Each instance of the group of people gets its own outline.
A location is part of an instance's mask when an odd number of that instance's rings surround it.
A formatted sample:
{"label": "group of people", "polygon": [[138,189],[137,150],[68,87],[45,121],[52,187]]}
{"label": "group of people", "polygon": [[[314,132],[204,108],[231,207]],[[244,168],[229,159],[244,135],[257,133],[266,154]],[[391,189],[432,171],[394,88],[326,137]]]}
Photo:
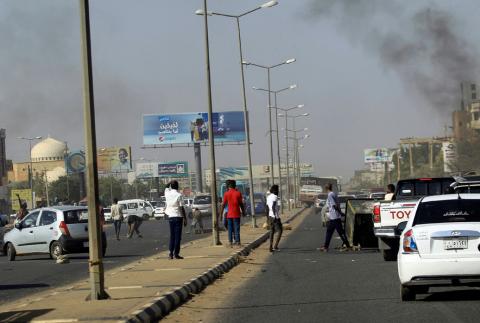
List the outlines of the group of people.
{"label": "group of people", "polygon": [[[180,248],[182,232],[182,228],[187,226],[187,218],[181,193],[178,190],[178,181],[171,181],[165,190],[166,207],[165,214],[168,219],[170,228],[169,255],[169,259],[184,259],[180,254]],[[241,246],[241,237],[240,233],[241,217],[245,215],[245,208],[242,195],[240,191],[236,189],[236,182],[228,179],[227,184],[228,189],[222,198],[222,203],[220,209],[220,214],[224,215],[224,222],[228,232],[228,247]],[[270,245],[269,250],[272,252],[279,250],[278,246],[283,232],[283,227],[280,216],[279,199],[278,200],[279,190],[278,185],[273,185],[270,190],[267,200],[267,204],[268,210],[267,219],[270,230]],[[193,213],[192,227],[195,227],[194,221],[199,218],[201,219],[201,214],[199,210],[195,210]],[[201,228],[203,232],[203,226]]]}

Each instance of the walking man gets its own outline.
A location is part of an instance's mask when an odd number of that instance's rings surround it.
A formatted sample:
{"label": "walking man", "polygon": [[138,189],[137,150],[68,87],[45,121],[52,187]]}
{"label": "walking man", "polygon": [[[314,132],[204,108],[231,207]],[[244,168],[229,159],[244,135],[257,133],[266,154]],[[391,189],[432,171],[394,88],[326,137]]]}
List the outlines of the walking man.
{"label": "walking man", "polygon": [[240,236],[240,219],[241,215],[245,215],[245,212],[242,195],[236,188],[236,184],[235,180],[229,180],[227,184],[228,190],[224,195],[222,204],[221,209],[221,215],[224,211],[224,208],[228,205],[227,217],[228,235],[229,242],[231,247],[233,247],[233,243],[239,247],[241,243]]}
{"label": "walking man", "polygon": [[327,202],[327,206],[329,211],[326,236],[324,246],[320,250],[327,253],[330,243],[331,239],[335,230],[337,231],[339,235],[347,249],[351,248],[346,237],[343,227],[341,219],[342,214],[338,200],[337,194],[333,191],[331,182],[324,186],[328,193]]}
{"label": "walking man", "polygon": [[[267,205],[269,210],[268,213],[268,219],[270,227],[270,246],[269,248],[270,252],[279,251],[278,246],[280,240],[283,232],[283,226],[281,222],[278,203],[279,185],[273,185],[270,190],[270,194],[267,198]],[[277,237],[274,246],[273,244],[274,236],[277,231]]]}
{"label": "walking man", "polygon": [[165,190],[165,194],[166,206],[165,213],[169,220],[170,231],[169,254],[169,259],[184,259],[180,254],[180,247],[182,231],[182,226],[187,226],[187,221],[182,196],[178,191],[179,185],[177,181],[173,180]]}
{"label": "walking man", "polygon": [[111,207],[111,214],[114,224],[115,232],[117,241],[118,240],[120,240],[120,231],[123,220],[123,212],[122,208],[118,203],[118,199],[114,197],[113,201],[113,205]]}

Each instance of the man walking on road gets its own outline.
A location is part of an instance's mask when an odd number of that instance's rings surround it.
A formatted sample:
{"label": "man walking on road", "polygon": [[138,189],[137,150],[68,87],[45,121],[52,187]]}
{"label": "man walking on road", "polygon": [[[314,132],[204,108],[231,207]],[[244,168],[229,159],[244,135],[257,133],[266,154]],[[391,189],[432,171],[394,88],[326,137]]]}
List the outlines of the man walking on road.
{"label": "man walking on road", "polygon": [[173,180],[165,190],[165,196],[166,204],[165,213],[169,220],[170,231],[169,254],[169,259],[184,259],[180,254],[180,247],[182,231],[182,225],[186,227],[187,222],[182,196],[178,191],[179,185],[177,181]]}
{"label": "man walking on road", "polygon": [[229,180],[227,185],[229,190],[224,194],[223,201],[221,208],[221,215],[224,211],[224,208],[228,205],[227,219],[228,227],[228,238],[230,243],[230,247],[232,247],[234,243],[240,247],[240,220],[241,214],[245,216],[245,212],[242,195],[236,188],[236,184],[235,180]]}
{"label": "man walking on road", "polygon": [[327,253],[330,243],[331,239],[335,230],[337,231],[345,246],[349,249],[350,247],[349,243],[346,237],[343,227],[341,219],[342,214],[338,200],[337,194],[333,191],[331,182],[324,186],[328,193],[327,201],[327,205],[329,212],[328,216],[329,220],[327,225],[327,229],[325,241],[324,245],[320,250]]}
{"label": "man walking on road", "polygon": [[118,199],[114,197],[113,201],[113,205],[111,207],[111,216],[113,220],[114,224],[115,232],[117,241],[118,240],[120,240],[120,231],[123,219],[123,213],[122,209],[120,205],[118,205]]}
{"label": "man walking on road", "polygon": [[[267,205],[269,210],[268,215],[268,219],[270,227],[270,246],[269,248],[270,252],[279,251],[278,247],[282,234],[283,230],[283,226],[281,222],[279,211],[278,199],[279,189],[278,185],[273,185],[270,190],[270,194],[267,198]],[[275,232],[277,232],[277,236],[274,247],[273,243]]]}

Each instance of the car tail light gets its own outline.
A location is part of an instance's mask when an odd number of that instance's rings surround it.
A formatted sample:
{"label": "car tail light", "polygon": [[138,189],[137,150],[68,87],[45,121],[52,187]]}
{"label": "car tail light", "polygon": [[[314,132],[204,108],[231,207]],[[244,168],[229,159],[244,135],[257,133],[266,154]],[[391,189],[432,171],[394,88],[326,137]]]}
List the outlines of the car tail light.
{"label": "car tail light", "polygon": [[380,205],[375,205],[373,211],[373,212],[374,218],[373,216],[374,223],[380,223],[381,221]]}
{"label": "car tail light", "polygon": [[61,221],[59,225],[60,230],[62,234],[66,236],[70,236],[70,234],[67,226],[65,222],[63,221]]}
{"label": "car tail light", "polygon": [[413,236],[413,230],[411,229],[404,234],[403,243],[403,251],[406,253],[418,253],[418,250],[417,245]]}

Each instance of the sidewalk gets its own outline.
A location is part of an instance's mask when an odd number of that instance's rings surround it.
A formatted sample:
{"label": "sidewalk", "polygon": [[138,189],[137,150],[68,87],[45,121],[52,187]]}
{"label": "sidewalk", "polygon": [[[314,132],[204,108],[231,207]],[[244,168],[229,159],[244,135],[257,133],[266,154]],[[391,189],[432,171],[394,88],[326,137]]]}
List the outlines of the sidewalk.
{"label": "sidewalk", "polygon": [[[116,322],[129,320],[136,315],[142,317],[140,309],[146,309],[149,305],[185,285],[194,283],[192,280],[200,276],[207,276],[207,271],[213,267],[223,268],[223,263],[249,245],[267,232],[262,226],[265,220],[263,216],[257,218],[258,228],[252,228],[250,223],[244,224],[241,229],[242,248],[232,248],[224,246],[228,243],[226,232],[221,231],[220,238],[225,245],[213,246],[211,237],[198,240],[182,245],[181,255],[186,258],[182,260],[168,260],[168,251],[162,252],[154,256],[105,272],[105,289],[112,299],[99,301],[85,301],[90,289],[88,280],[83,281],[67,286],[32,295],[27,298],[0,306],[0,321],[5,322],[25,321],[46,322],[68,322],[87,321]],[[289,213],[284,213],[283,218],[287,219],[302,209],[297,209]],[[58,264],[68,271],[68,264]]]}

